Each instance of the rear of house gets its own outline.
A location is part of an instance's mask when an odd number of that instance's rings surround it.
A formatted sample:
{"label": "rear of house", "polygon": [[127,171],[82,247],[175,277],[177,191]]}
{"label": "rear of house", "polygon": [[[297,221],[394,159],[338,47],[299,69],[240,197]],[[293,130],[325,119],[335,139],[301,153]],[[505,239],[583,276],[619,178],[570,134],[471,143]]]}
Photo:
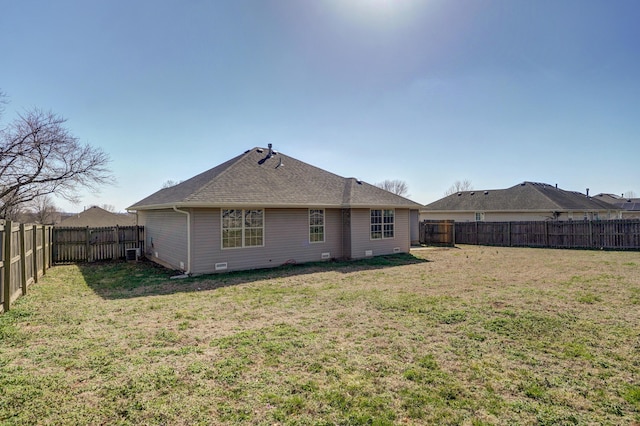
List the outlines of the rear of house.
{"label": "rear of house", "polygon": [[410,218],[417,218],[419,204],[353,178],[343,178],[268,149],[254,148],[235,158],[176,186],[162,190],[130,207],[138,213],[138,225],[145,226],[147,256],[160,264],[194,274],[272,267],[286,264],[335,259],[356,259],[371,256],[409,252],[412,233],[416,234],[417,220],[414,225]]}

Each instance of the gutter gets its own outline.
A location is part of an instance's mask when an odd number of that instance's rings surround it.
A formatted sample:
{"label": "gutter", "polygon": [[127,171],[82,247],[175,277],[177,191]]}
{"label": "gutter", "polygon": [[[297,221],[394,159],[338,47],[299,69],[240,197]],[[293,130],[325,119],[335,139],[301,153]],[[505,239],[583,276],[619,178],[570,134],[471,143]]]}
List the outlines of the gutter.
{"label": "gutter", "polygon": [[173,210],[176,212],[181,213],[186,215],[187,223],[187,269],[183,275],[187,276],[191,276],[191,239],[190,212],[186,211],[180,210],[175,206],[172,206]]}

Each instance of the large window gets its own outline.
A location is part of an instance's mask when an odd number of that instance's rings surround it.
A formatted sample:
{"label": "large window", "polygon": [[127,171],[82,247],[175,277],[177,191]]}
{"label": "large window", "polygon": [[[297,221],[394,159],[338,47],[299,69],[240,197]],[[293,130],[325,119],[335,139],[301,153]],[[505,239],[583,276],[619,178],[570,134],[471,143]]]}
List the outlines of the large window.
{"label": "large window", "polygon": [[309,241],[312,243],[320,242],[324,242],[324,209],[309,209]]}
{"label": "large window", "polygon": [[370,212],[371,222],[370,233],[371,239],[379,239],[394,238],[394,210],[390,209],[386,210],[376,210],[372,209]]}
{"label": "large window", "polygon": [[264,210],[221,209],[222,223],[222,248],[234,248],[264,246]]}

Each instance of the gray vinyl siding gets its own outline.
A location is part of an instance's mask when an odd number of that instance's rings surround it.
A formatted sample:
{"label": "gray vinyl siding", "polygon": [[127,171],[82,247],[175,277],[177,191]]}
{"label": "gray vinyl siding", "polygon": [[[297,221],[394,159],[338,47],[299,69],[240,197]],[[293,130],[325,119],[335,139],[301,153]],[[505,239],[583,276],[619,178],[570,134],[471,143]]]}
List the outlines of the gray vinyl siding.
{"label": "gray vinyl siding", "polygon": [[187,269],[187,216],[172,210],[151,210],[138,212],[139,224],[145,227],[145,240],[146,256],[150,259],[169,267],[176,269],[181,269],[181,262]]}
{"label": "gray vinyl siding", "polygon": [[410,251],[410,211],[407,209],[395,209],[394,226],[394,238],[372,240],[370,237],[370,209],[352,209],[351,214],[351,258],[356,259],[366,257],[366,252],[371,249],[373,257],[374,256],[394,253],[394,249],[398,248],[399,252],[406,253]]}
{"label": "gray vinyl siding", "polygon": [[309,224],[308,209],[265,209],[264,222],[264,246],[227,249],[221,249],[221,226],[220,209],[196,209],[192,215],[192,272],[198,274],[216,272],[215,263],[227,263],[227,271],[280,266],[286,263],[301,263],[322,260],[322,253],[330,253],[331,258],[342,257],[341,209],[325,209],[325,243],[309,243]]}
{"label": "gray vinyl siding", "polygon": [[420,243],[419,222],[419,210],[410,210],[410,235],[411,237],[410,242],[412,245],[416,245]]}

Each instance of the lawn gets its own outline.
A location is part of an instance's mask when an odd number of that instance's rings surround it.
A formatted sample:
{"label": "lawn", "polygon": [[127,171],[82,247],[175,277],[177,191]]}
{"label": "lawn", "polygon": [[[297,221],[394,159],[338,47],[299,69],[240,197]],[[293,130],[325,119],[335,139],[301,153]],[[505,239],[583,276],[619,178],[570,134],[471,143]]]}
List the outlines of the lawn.
{"label": "lawn", "polygon": [[463,246],[451,249],[421,250],[401,255],[359,261],[289,266],[277,269],[170,280],[170,272],[145,262],[56,266],[11,309],[0,317],[0,424],[206,425],[211,424],[389,425],[394,424],[511,425],[640,424],[640,253],[632,252],[583,251]]}

